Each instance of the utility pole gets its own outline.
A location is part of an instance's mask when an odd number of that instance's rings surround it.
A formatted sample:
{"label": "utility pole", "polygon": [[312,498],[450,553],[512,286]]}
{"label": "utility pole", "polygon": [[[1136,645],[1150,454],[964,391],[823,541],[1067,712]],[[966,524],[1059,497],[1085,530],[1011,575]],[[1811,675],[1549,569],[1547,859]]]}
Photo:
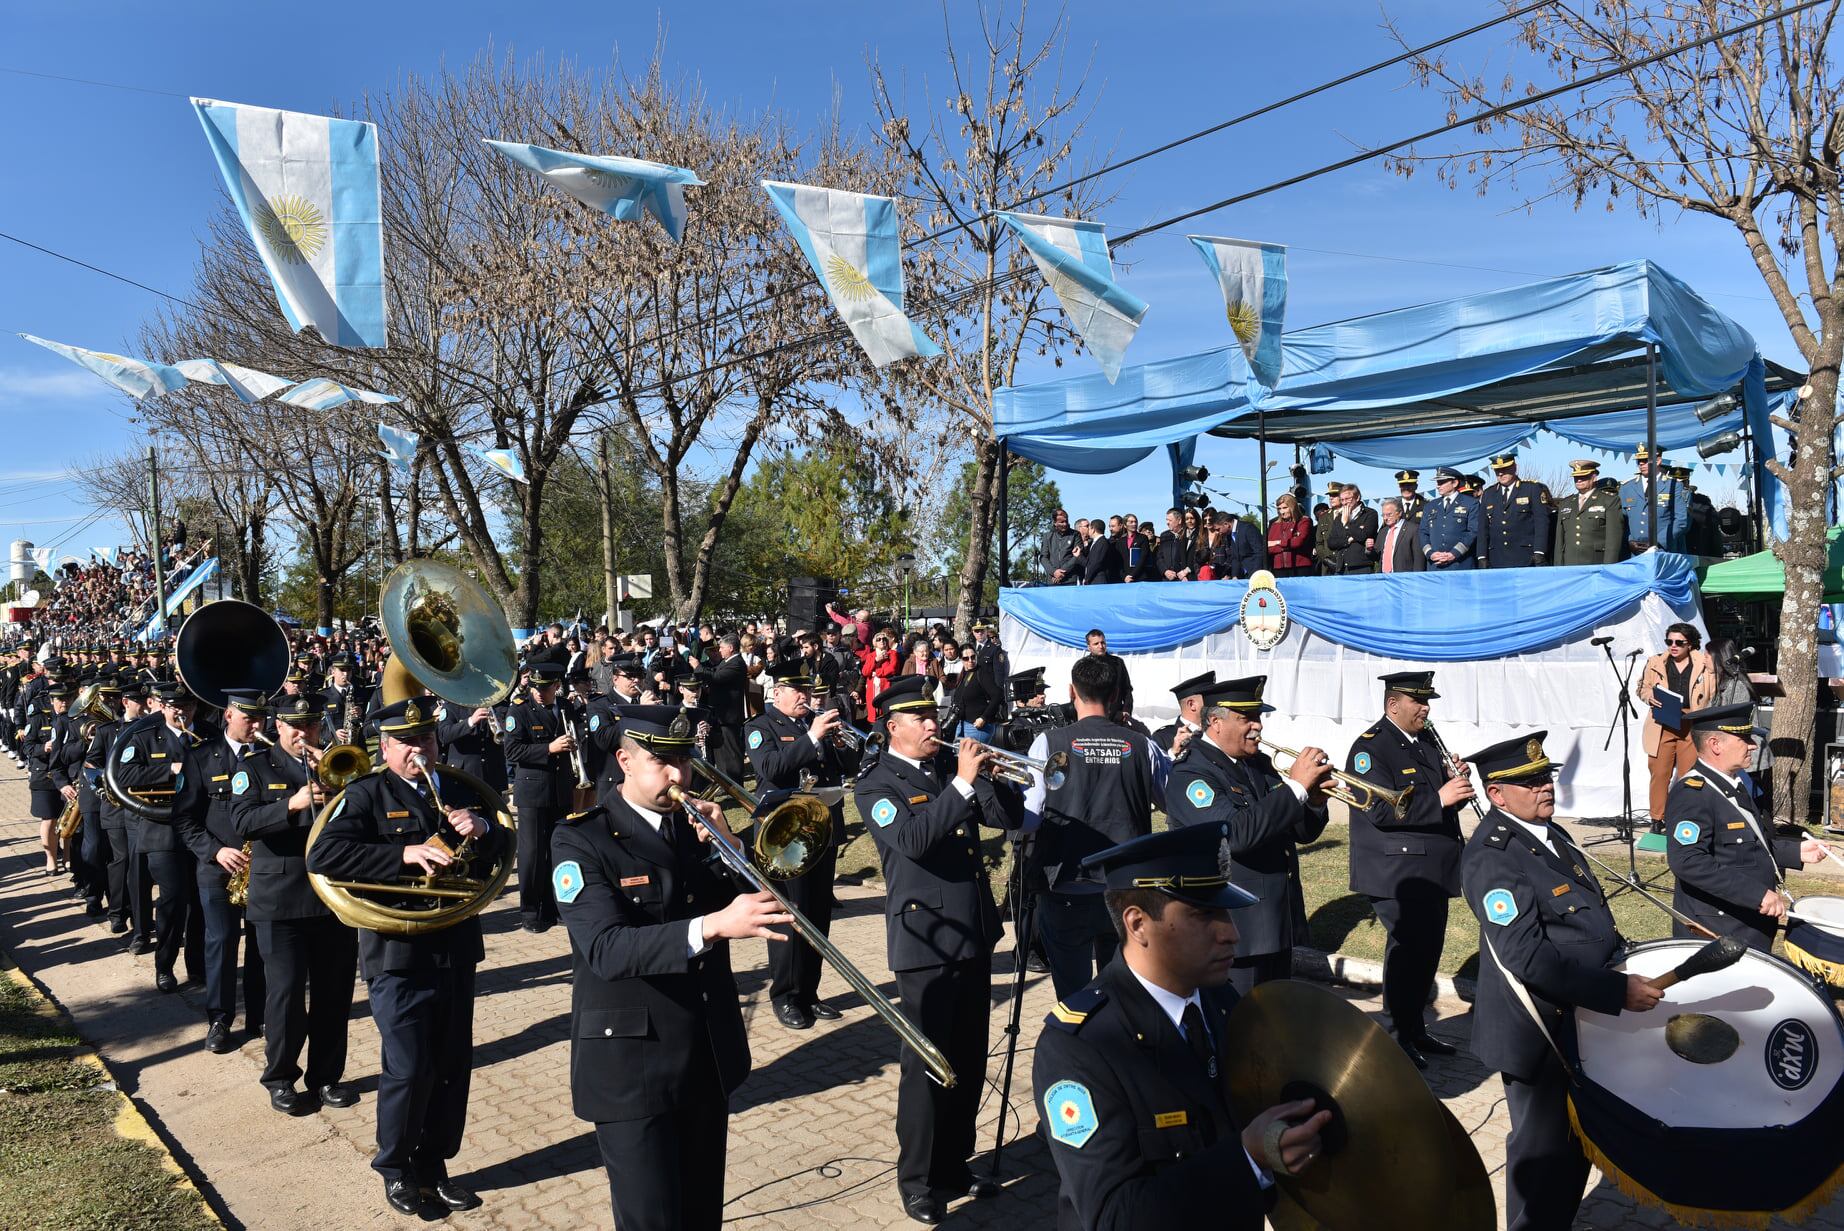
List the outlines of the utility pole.
{"label": "utility pole", "polygon": [[609,445],[609,433],[606,428],[598,438],[598,491],[602,531],[602,560],[605,594],[605,610],[611,631],[620,631],[620,593],[614,537],[612,474]]}
{"label": "utility pole", "polygon": [[164,587],[164,570],[161,522],[159,508],[159,485],[156,448],[150,444],[148,448],[149,520],[154,578],[155,611],[147,629],[150,641],[157,627],[164,632],[166,621]]}

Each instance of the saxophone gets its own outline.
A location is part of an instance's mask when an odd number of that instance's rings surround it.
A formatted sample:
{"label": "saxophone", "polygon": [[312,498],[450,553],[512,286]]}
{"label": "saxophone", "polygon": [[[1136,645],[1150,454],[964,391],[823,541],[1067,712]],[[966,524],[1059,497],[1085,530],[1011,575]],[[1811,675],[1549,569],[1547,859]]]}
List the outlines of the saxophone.
{"label": "saxophone", "polygon": [[[237,908],[246,907],[249,884],[251,860],[253,853],[252,840],[246,839],[241,848],[244,864],[242,870],[229,874],[226,884],[227,903]],[[275,746],[273,741],[260,730],[252,730],[250,742],[271,748]]]}

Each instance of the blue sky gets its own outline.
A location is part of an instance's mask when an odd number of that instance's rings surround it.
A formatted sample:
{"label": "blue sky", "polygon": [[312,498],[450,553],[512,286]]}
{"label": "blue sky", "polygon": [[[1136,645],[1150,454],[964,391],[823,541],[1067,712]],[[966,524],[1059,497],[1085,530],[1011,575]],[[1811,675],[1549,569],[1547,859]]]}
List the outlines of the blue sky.
{"label": "blue sky", "polygon": [[[220,195],[219,181],[186,94],[316,112],[391,88],[403,74],[462,64],[485,52],[560,55],[598,66],[614,55],[638,71],[663,31],[668,64],[740,112],[777,108],[800,121],[817,121],[837,95],[848,123],[871,123],[867,55],[907,79],[913,108],[939,107],[946,94],[940,10],[923,2],[875,6],[383,4],[329,0],[312,8],[245,3],[15,5],[4,19],[0,68],[139,87],[135,91],[0,72],[0,230],[178,295],[186,292],[200,237]],[[1427,171],[1407,181],[1369,164],[1264,197],[1137,243],[1120,255],[1125,282],[1153,306],[1127,359],[1131,363],[1221,344],[1221,299],[1181,232],[1188,229],[1290,244],[1291,327],[1643,257],[1658,261],[1750,329],[1769,358],[1800,366],[1786,330],[1733,232],[1707,220],[1548,205],[1526,214],[1515,196],[1446,189]],[[1083,151],[1091,164],[1136,152],[1394,52],[1375,8],[1348,0],[1299,0],[1287,5],[1176,3],[1136,7],[1071,0],[1065,71],[1087,73],[1093,110]],[[159,301],[148,293],[0,239],[0,408],[12,446],[0,466],[0,535],[75,549],[125,540],[118,521],[82,526],[85,510],[63,473],[103,454],[142,446],[125,398],[63,361],[10,335],[21,331],[100,349],[123,349]],[[1119,196],[1102,218],[1115,234],[1442,122],[1446,104],[1389,71],[1138,165],[1110,179]],[[1068,505],[1080,511],[1159,511],[1166,500],[1164,461],[1152,459],[1117,477],[1057,475]],[[1389,6],[1406,36],[1418,42],[1479,21],[1481,4],[1407,0]],[[1254,446],[1205,440],[1198,458],[1218,476],[1254,476]],[[1504,65],[1503,29],[1476,36],[1454,54]],[[1556,473],[1574,449],[1554,442],[1533,447],[1525,472]],[[1388,476],[1341,463],[1333,476],[1387,491]],[[1212,486],[1251,497],[1253,482],[1213,479]],[[1705,481],[1720,499],[1728,481]]]}

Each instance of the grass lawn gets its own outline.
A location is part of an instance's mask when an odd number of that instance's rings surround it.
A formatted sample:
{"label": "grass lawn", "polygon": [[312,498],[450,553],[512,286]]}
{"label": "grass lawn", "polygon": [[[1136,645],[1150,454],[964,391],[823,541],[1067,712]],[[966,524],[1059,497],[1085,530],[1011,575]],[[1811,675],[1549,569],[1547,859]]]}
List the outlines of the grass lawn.
{"label": "grass lawn", "polygon": [[6,974],[0,974],[0,1227],[60,1231],[119,1231],[123,1228],[193,1231],[216,1227],[195,1191],[183,1186],[155,1150],[117,1135],[114,1122],[122,1103],[101,1069],[78,1057],[82,1046],[63,1020],[34,993]]}

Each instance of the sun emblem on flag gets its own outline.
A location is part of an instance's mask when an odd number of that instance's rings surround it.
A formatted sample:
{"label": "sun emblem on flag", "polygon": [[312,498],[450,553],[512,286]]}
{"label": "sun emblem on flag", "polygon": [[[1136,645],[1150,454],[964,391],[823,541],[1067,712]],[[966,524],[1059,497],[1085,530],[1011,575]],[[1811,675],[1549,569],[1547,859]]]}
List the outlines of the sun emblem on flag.
{"label": "sun emblem on flag", "polygon": [[636,183],[631,177],[607,171],[599,168],[590,167],[583,169],[585,183],[590,187],[607,194],[618,197],[630,194]]}
{"label": "sun emblem on flag", "polygon": [[1246,302],[1229,300],[1226,304],[1226,315],[1232,331],[1240,343],[1246,345],[1255,340],[1260,328],[1259,314]]}
{"label": "sun emblem on flag", "polygon": [[304,264],[314,259],[327,242],[328,230],[324,215],[316,205],[298,196],[280,197],[259,207],[256,217],[257,227],[277,257],[291,264]]}
{"label": "sun emblem on flag", "polygon": [[876,289],[867,277],[841,255],[833,254],[827,257],[825,264],[826,278],[836,296],[846,301],[858,301],[872,298],[876,293]]}

